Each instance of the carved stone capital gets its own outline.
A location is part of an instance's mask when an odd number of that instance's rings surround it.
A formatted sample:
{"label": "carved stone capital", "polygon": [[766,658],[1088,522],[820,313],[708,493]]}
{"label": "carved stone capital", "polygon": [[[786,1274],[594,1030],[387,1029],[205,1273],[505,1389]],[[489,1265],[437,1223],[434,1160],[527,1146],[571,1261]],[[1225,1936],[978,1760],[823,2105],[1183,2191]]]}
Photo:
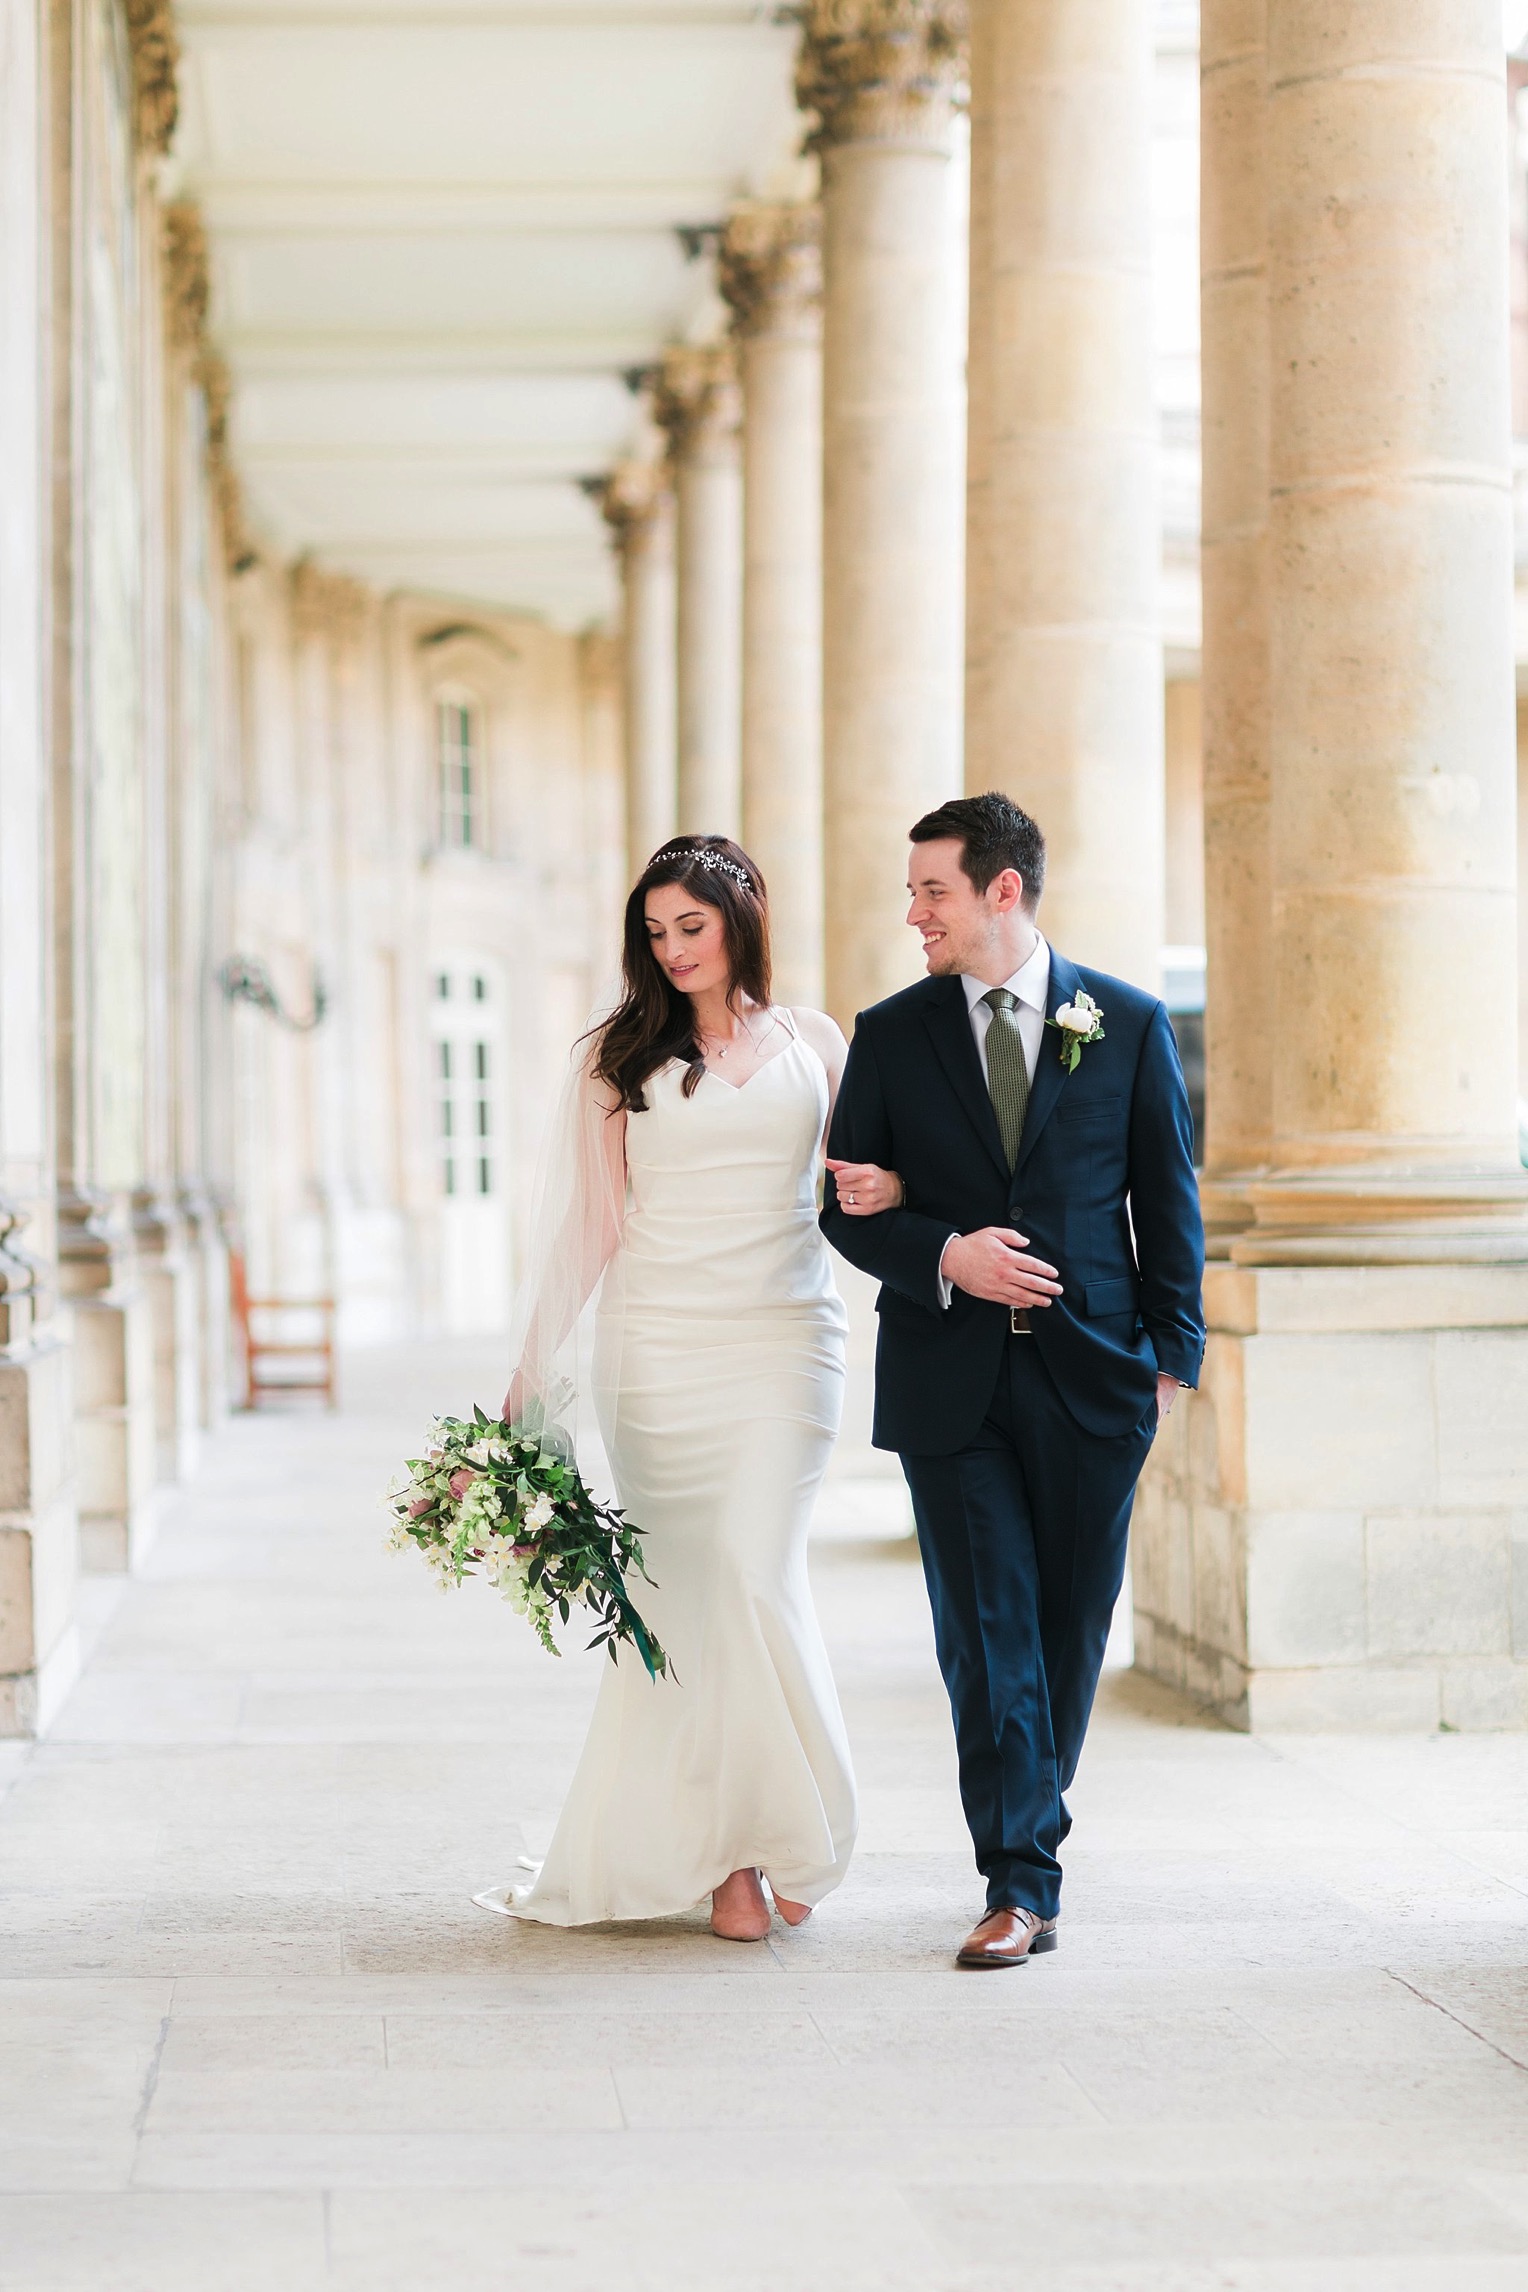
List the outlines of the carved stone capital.
{"label": "carved stone capital", "polygon": [[163,248],[163,287],[167,331],[171,342],[176,348],[195,350],[203,339],[209,303],[209,278],[206,235],[199,209],[190,201],[177,201],[164,208],[162,220]]}
{"label": "carved stone capital", "polygon": [[669,471],[662,462],[631,460],[618,464],[600,484],[595,497],[619,549],[623,550],[670,497]]}
{"label": "carved stone capital", "polygon": [[226,362],[209,347],[206,331],[210,292],[207,240],[200,210],[194,202],[186,200],[169,203],[162,214],[162,285],[167,337],[173,348],[190,354],[192,377],[202,391],[205,408],[207,465],[228,570],[241,573],[257,560],[258,552],[249,532],[242,489],[230,453],[228,425],[233,386]]}
{"label": "carved stone capital", "polygon": [[193,1177],[182,1181],[175,1191],[179,1213],[188,1231],[200,1245],[205,1245],[209,1240],[220,1244],[222,1239],[219,1209],[207,1181],[199,1177]]}
{"label": "carved stone capital", "polygon": [[966,68],[968,21],[967,0],[807,0],[802,12],[803,33],[796,74],[797,101],[817,119],[806,146],[819,152],[849,142],[910,142],[947,149],[952,115],[962,99]]}
{"label": "carved stone capital", "polygon": [[161,1184],[151,1182],[134,1189],[131,1200],[131,1218],[135,1247],[140,1260],[171,1264],[183,1257],[184,1227],[173,1191]]}
{"label": "carved stone capital", "polygon": [[137,139],[142,150],[160,156],[168,150],[178,116],[177,69],[181,51],[174,29],[170,0],[125,0],[125,12],[133,66]]}
{"label": "carved stone capital", "polygon": [[205,399],[208,449],[212,456],[226,455],[229,449],[228,421],[232,398],[232,380],[226,361],[216,353],[204,350],[197,364],[196,377]]}
{"label": "carved stone capital", "polygon": [[741,400],[735,352],[730,342],[703,346],[674,346],[665,355],[653,385],[654,418],[668,435],[675,460],[733,445],[741,426]]}
{"label": "carved stone capital", "polygon": [[18,1351],[27,1344],[36,1317],[42,1270],[35,1259],[21,1246],[18,1237],[29,1216],[27,1209],[14,1200],[0,1195],[0,1353]]}
{"label": "carved stone capital", "polygon": [[229,438],[229,416],[233,386],[226,362],[202,343],[195,367],[195,378],[202,391],[206,410],[208,466],[221,529],[225,562],[231,572],[240,573],[256,562],[259,554],[248,528],[242,488],[232,462]]}
{"label": "carved stone capital", "polygon": [[811,333],[819,328],[822,292],[821,209],[809,203],[760,203],[739,208],[728,220],[718,251],[718,285],[733,314],[734,330],[740,335],[770,332]]}
{"label": "carved stone capital", "polygon": [[61,1290],[68,1297],[101,1296],[114,1289],[132,1269],[132,1233],[117,1198],[86,1182],[66,1180],[60,1186],[57,1203],[58,1252]]}
{"label": "carved stone capital", "polygon": [[294,563],[289,576],[293,632],[300,638],[321,638],[338,646],[356,640],[364,623],[370,595],[365,584],[349,577],[320,570],[306,557]]}

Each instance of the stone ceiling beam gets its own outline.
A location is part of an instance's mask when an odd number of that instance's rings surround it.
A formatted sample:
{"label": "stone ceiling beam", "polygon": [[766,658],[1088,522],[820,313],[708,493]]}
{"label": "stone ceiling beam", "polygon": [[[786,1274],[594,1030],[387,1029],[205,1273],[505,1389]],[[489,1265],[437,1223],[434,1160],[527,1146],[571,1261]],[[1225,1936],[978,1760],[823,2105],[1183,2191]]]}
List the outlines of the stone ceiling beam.
{"label": "stone ceiling beam", "polygon": [[416,27],[434,31],[447,28],[509,28],[658,30],[751,29],[769,22],[755,0],[697,0],[693,7],[674,0],[658,6],[642,0],[629,7],[608,0],[567,0],[567,4],[548,4],[548,0],[456,0],[438,7],[421,5],[419,0],[355,0],[355,4],[308,5],[304,0],[183,0],[175,9],[176,21],[188,29],[237,29],[276,36],[288,31],[330,27],[351,31],[374,25]]}
{"label": "stone ceiling beam", "polygon": [[385,439],[351,446],[337,446],[317,437],[311,440],[241,443],[239,459],[244,466],[275,471],[288,467],[302,471],[333,468],[364,479],[373,468],[389,471],[413,467],[424,473],[471,474],[485,478],[576,479],[588,474],[592,449],[587,441],[568,439],[545,443],[531,442],[500,444],[474,439],[454,445],[400,444]]}
{"label": "stone ceiling beam", "polygon": [[295,182],[222,182],[208,187],[199,198],[206,220],[219,237],[274,236],[286,233],[362,234],[497,232],[593,232],[625,238],[636,234],[669,236],[678,226],[718,212],[736,195],[733,184],[709,178],[690,181],[548,186],[520,183],[384,184],[306,180]]}
{"label": "stone ceiling beam", "polygon": [[651,353],[651,338],[634,332],[617,336],[529,338],[521,335],[475,334],[470,336],[323,334],[223,328],[218,329],[218,340],[244,379],[344,375],[373,379],[393,374],[429,376],[533,373],[610,374],[642,363]]}

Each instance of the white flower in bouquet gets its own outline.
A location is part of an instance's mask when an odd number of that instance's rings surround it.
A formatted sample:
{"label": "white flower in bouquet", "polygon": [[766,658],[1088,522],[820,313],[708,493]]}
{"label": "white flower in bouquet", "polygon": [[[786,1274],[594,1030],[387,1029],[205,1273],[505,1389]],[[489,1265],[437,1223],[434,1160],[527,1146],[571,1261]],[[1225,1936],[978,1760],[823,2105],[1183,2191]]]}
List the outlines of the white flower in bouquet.
{"label": "white flower in bouquet", "polygon": [[462,1498],[460,1516],[463,1525],[475,1527],[490,1523],[502,1514],[502,1504],[488,1481],[480,1479],[471,1483]]}
{"label": "white flower in bouquet", "polygon": [[482,1559],[482,1574],[497,1590],[506,1590],[509,1579],[518,1568],[523,1573],[523,1563],[517,1559],[512,1544],[499,1535],[492,1535],[485,1541]]}
{"label": "white flower in bouquet", "polygon": [[538,1532],[549,1525],[554,1515],[555,1508],[551,1498],[543,1491],[534,1500],[523,1514],[523,1524],[527,1529]]}
{"label": "white flower in bouquet", "polygon": [[549,1629],[553,1605],[543,1589],[530,1584],[527,1558],[513,1559],[501,1577],[500,1587],[514,1611],[526,1617],[537,1625],[538,1631],[544,1626]]}

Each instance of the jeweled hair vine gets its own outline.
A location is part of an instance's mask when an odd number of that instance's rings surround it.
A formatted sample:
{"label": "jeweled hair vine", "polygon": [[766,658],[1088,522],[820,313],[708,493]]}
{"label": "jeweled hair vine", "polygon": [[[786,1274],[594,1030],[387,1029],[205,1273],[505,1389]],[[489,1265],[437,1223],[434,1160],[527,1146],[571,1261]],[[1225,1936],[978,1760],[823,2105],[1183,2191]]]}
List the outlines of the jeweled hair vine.
{"label": "jeweled hair vine", "polygon": [[681,839],[662,846],[648,863],[649,869],[668,859],[693,858],[696,864],[709,873],[720,872],[727,874],[751,891],[759,888],[758,880],[748,869],[712,844],[698,844]]}

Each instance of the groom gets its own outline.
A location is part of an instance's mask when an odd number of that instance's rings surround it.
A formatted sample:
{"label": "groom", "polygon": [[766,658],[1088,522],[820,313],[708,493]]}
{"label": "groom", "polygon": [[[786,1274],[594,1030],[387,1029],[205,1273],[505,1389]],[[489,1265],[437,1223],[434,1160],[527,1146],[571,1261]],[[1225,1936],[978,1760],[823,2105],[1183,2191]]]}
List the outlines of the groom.
{"label": "groom", "polygon": [[952,1704],[964,1811],[987,1888],[987,1912],[957,1954],[962,1966],[1008,1968],[1055,1947],[1068,1788],[1078,1763],[1123,1570],[1133,1493],[1157,1426],[1180,1386],[1196,1383],[1203,1351],[1203,1243],[1186,1092],[1168,1015],[1156,997],[1105,974],[1078,968],[1042,939],[1035,920],[1046,869],[1041,829],[1005,795],[949,801],[912,828],[909,923],[921,933],[929,978],[859,1014],[833,1122],[823,1232],[847,1259],[880,1280],[874,1444],[898,1451],[912,1497],[940,1664]]}

